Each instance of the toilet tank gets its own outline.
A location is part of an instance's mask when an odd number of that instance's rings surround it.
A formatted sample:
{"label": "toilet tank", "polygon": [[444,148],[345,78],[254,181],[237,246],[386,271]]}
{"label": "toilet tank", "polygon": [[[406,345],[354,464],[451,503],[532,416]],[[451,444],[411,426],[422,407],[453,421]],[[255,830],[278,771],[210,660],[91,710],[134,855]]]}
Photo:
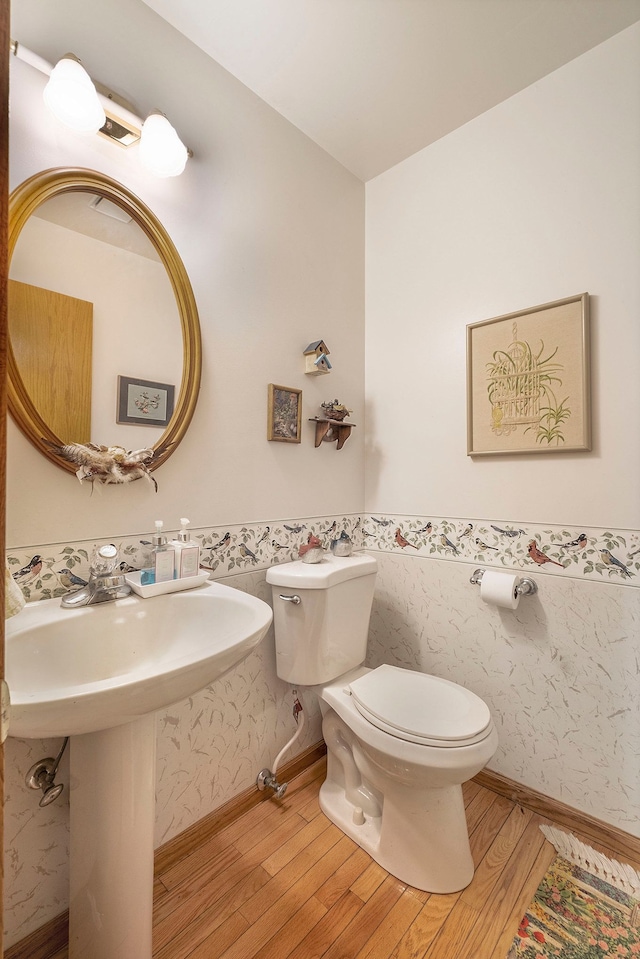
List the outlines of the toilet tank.
{"label": "toilet tank", "polygon": [[[304,685],[325,683],[362,664],[365,660],[369,622],[373,598],[377,566],[375,558],[362,553],[355,553],[348,557],[338,557],[328,554],[320,563],[312,564],[295,561],[268,568],[266,579],[272,588],[277,675],[288,682]],[[297,597],[301,600],[299,604],[284,597]]]}

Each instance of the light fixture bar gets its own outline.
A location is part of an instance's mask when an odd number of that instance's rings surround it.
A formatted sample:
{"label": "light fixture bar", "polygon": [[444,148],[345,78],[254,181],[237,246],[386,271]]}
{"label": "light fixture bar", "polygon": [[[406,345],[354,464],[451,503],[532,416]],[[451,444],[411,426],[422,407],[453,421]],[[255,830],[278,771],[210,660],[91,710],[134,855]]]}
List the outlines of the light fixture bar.
{"label": "light fixture bar", "polygon": [[[122,146],[128,147],[139,141],[143,122],[133,111],[110,90],[98,82],[94,81],[98,97],[106,116],[106,123],[97,131],[100,135]],[[53,67],[48,61],[33,52],[17,41],[10,40],[10,52],[22,61],[28,64],[47,76],[51,75]]]}
{"label": "light fixture bar", "polygon": [[[92,81],[96,89],[98,98],[106,117],[106,123],[96,132],[103,137],[124,147],[129,147],[140,141],[143,121],[131,108],[131,104],[123,100],[102,84],[96,81]],[[15,40],[10,40],[10,53],[45,75],[50,77],[53,67],[50,63]],[[187,148],[186,153],[189,158],[193,157],[193,152]],[[156,171],[157,175],[164,176],[168,173]],[[182,168],[179,162],[178,167]]]}

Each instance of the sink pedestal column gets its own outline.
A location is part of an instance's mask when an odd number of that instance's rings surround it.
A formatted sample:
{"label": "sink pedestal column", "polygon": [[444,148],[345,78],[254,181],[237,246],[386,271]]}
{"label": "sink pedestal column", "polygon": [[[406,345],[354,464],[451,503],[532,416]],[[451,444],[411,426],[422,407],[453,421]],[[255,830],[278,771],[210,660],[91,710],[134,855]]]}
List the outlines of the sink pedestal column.
{"label": "sink pedestal column", "polygon": [[97,732],[71,737],[70,809],[71,813],[69,959],[152,959],[152,928],[155,798],[155,718],[153,712],[132,723]]}

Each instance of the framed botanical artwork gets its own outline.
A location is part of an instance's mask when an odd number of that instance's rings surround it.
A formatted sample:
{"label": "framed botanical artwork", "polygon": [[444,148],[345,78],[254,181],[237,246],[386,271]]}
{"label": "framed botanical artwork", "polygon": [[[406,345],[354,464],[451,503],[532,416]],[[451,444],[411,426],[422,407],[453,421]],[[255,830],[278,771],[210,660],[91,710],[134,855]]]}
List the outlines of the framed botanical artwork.
{"label": "framed botanical artwork", "polygon": [[116,423],[121,424],[127,424],[159,427],[163,428],[167,426],[173,414],[175,386],[173,385],[122,376],[118,377]]}
{"label": "framed botanical artwork", "polygon": [[294,443],[301,443],[302,402],[302,390],[272,384],[268,384],[268,413],[267,440]]}
{"label": "framed botanical artwork", "polygon": [[582,294],[467,326],[467,453],[471,456],[536,452],[581,451],[591,450],[590,411],[589,295]]}

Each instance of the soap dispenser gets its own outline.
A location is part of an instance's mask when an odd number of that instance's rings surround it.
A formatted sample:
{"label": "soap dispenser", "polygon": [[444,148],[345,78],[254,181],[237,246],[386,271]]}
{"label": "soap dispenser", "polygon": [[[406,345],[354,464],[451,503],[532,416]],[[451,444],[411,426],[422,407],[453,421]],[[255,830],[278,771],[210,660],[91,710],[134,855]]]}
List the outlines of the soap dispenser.
{"label": "soap dispenser", "polygon": [[177,578],[183,578],[195,576],[199,573],[200,555],[200,546],[195,540],[191,539],[187,528],[190,522],[188,518],[181,518],[180,522],[181,527],[176,540],[171,541],[170,545],[175,549],[175,569]]}
{"label": "soap dispenser", "polygon": [[155,532],[152,538],[152,544],[151,557],[155,583],[160,583],[170,581],[175,578],[175,551],[173,547],[167,543],[167,538],[162,531],[163,529],[163,523],[160,519],[155,522]]}

